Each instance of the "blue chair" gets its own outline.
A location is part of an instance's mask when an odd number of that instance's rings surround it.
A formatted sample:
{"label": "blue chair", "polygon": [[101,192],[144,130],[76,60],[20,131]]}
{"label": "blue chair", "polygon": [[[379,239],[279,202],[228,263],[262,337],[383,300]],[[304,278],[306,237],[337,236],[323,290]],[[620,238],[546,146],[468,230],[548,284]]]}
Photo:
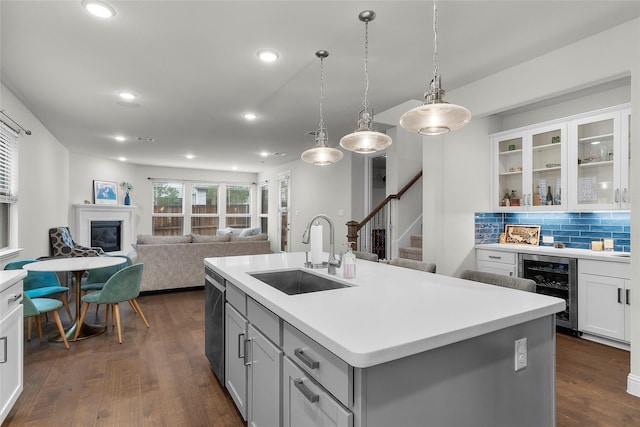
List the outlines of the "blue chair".
{"label": "blue chair", "polygon": [[76,329],[74,340],[76,340],[78,336],[91,303],[108,305],[105,320],[105,326],[108,326],[109,318],[109,308],[110,306],[116,321],[119,343],[122,343],[122,339],[120,319],[119,303],[124,302],[130,302],[136,313],[141,317],[147,328],[151,327],[150,326],[135,298],[139,296],[144,264],[134,264],[123,269],[112,275],[103,286],[102,290],[94,292],[88,293],[82,297],[83,305],[82,313]]}
{"label": "blue chair", "polygon": [[27,338],[29,342],[31,339],[31,331],[32,327],[31,322],[31,318],[35,317],[38,335],[41,342],[43,341],[42,328],[41,326],[40,315],[45,313],[52,312],[57,326],[66,348],[69,349],[69,345],[61,321],[58,311],[63,305],[60,300],[47,298],[36,298],[32,299],[24,292],[22,303],[24,310],[24,317],[27,318]]}
{"label": "blue chair", "polygon": [[[83,295],[90,291],[97,291],[101,290],[110,277],[117,272],[128,266],[132,265],[132,259],[125,255],[114,255],[117,257],[126,258],[126,262],[115,266],[107,267],[91,270],[89,272],[85,283],[80,287]],[[99,304],[96,304],[96,313],[98,312]]]}
{"label": "blue chair", "polygon": [[[35,272],[29,271],[27,276],[23,281],[23,292],[32,299],[44,297],[53,295],[60,294],[60,299],[66,310],[70,320],[73,321],[73,319],[66,295],[70,288],[61,285],[55,272]],[[26,264],[36,262],[36,260],[22,260],[8,263],[4,268],[6,270],[20,270]]]}

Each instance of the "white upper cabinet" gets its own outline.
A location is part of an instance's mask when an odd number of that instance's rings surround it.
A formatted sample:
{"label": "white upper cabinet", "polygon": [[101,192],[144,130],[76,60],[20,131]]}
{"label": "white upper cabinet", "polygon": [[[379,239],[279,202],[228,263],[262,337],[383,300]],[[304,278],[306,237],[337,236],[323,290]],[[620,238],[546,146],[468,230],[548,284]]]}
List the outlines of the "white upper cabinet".
{"label": "white upper cabinet", "polygon": [[626,106],[617,107],[491,135],[492,159],[492,210],[504,212],[512,211],[599,210],[630,209],[629,189],[630,141],[630,109]]}
{"label": "white upper cabinet", "polygon": [[630,109],[615,110],[573,120],[569,124],[569,136],[575,143],[570,146],[570,168],[569,185],[577,190],[571,194],[569,206],[573,210],[591,210],[604,209],[609,210],[624,209],[630,209],[629,187],[630,143]]}
{"label": "white upper cabinet", "polygon": [[567,128],[565,123],[554,124],[527,129],[511,133],[496,134],[492,139],[492,145],[494,164],[494,180],[492,196],[492,204],[495,210],[501,211],[544,210],[556,210],[567,209],[563,191],[567,185]]}

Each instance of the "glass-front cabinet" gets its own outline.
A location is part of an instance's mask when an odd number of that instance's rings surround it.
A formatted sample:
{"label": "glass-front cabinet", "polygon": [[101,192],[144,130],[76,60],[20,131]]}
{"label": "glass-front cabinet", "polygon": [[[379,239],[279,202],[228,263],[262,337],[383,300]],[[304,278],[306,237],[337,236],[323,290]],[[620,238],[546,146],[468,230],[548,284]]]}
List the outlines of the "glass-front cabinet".
{"label": "glass-front cabinet", "polygon": [[631,114],[628,104],[557,120],[491,135],[492,153],[492,206],[494,211],[605,210],[630,210],[630,168]]}
{"label": "glass-front cabinet", "polygon": [[571,195],[570,205],[572,209],[579,210],[610,209],[630,209],[629,185],[630,181],[630,110],[625,110],[609,112],[573,120],[569,125],[570,138],[577,142],[571,147],[570,155],[572,168],[570,176],[570,183],[577,191]]}
{"label": "glass-front cabinet", "polygon": [[562,123],[553,125],[533,128],[513,133],[505,133],[494,135],[492,142],[495,163],[494,168],[495,173],[494,190],[492,195],[494,208],[501,211],[518,210],[544,210],[565,209],[566,205],[562,189],[566,188],[567,178],[567,142],[566,124]]}

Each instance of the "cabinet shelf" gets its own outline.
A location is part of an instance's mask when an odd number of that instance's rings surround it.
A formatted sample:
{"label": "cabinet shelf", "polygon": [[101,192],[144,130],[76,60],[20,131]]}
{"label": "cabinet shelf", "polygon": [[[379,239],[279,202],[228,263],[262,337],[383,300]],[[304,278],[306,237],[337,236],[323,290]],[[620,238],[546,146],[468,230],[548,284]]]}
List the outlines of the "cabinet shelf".
{"label": "cabinet shelf", "polygon": [[548,172],[557,171],[561,170],[561,166],[556,166],[558,167],[553,167],[537,168],[532,170],[532,172]]}
{"label": "cabinet shelf", "polygon": [[586,168],[604,166],[612,166],[614,161],[610,160],[608,161],[602,161],[594,162],[582,163],[578,164],[579,168]]}
{"label": "cabinet shelf", "polygon": [[511,172],[505,172],[498,174],[501,176],[508,176],[522,174],[522,171],[513,171]]}
{"label": "cabinet shelf", "polygon": [[590,143],[599,139],[604,139],[611,140],[615,134],[611,133],[607,133],[607,134],[598,135],[594,136],[586,137],[579,138],[578,141],[581,143]]}
{"label": "cabinet shelf", "polygon": [[522,149],[515,149],[517,150],[502,151],[498,154],[501,156],[508,156],[516,154],[520,154],[522,153]]}
{"label": "cabinet shelf", "polygon": [[554,143],[552,144],[547,144],[543,145],[535,146],[532,147],[532,151],[546,151],[556,149],[560,149],[561,145],[561,143]]}

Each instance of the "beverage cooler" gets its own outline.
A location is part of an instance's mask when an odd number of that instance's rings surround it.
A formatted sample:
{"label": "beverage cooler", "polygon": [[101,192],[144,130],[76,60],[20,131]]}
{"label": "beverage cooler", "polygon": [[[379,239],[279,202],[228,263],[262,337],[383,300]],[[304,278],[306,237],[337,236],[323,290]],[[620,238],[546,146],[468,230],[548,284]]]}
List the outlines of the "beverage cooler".
{"label": "beverage cooler", "polygon": [[536,281],[536,292],[542,294],[548,295],[564,299],[566,302],[566,309],[556,314],[556,325],[567,329],[576,335],[578,332],[577,263],[577,259],[571,258],[525,254],[519,254],[519,276]]}

